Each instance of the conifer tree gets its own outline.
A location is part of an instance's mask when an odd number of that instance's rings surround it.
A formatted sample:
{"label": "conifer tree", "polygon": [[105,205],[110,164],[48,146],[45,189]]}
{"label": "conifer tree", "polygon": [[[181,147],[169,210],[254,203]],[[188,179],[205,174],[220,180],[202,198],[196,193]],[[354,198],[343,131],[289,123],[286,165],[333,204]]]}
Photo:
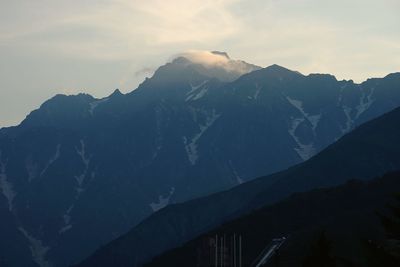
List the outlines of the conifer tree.
{"label": "conifer tree", "polygon": [[391,212],[391,216],[379,214],[378,215],[384,228],[386,235],[386,239],[380,245],[376,242],[369,240],[365,242],[365,246],[367,250],[367,258],[368,266],[371,267],[385,266],[386,267],[400,267],[400,194],[396,194],[396,199],[398,203],[397,205],[388,205],[388,207]]}
{"label": "conifer tree", "polygon": [[336,266],[336,262],[334,258],[331,254],[332,247],[332,243],[326,236],[325,232],[322,232],[319,237],[316,243],[313,245],[309,254],[304,260],[302,266],[305,267],[334,267]]}

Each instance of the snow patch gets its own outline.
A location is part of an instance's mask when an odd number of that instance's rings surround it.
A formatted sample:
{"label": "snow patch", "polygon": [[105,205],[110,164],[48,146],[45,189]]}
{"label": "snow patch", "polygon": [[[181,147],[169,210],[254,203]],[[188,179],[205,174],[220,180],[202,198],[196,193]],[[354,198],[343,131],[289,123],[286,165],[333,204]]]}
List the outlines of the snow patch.
{"label": "snow patch", "polygon": [[28,174],[28,181],[30,182],[34,179],[35,179],[37,175],[38,165],[33,163],[32,159],[30,156],[26,161],[26,162],[25,166]]}
{"label": "snow patch", "polygon": [[47,162],[45,167],[40,174],[40,177],[44,175],[50,166],[59,158],[60,154],[60,152],[61,144],[58,144],[56,150],[55,154],[50,158],[48,162]]}
{"label": "snow patch", "polygon": [[81,147],[80,149],[76,148],[76,151],[77,153],[80,157],[84,165],[84,170],[82,173],[82,174],[75,176],[75,178],[78,183],[79,188],[83,187],[82,186],[82,184],[87,173],[89,166],[91,156],[87,157],[85,149],[85,144],[83,140],[80,140]]}
{"label": "snow patch", "polygon": [[343,134],[344,134],[349,132],[354,126],[355,120],[359,118],[361,114],[362,114],[367,110],[368,110],[375,100],[371,99],[374,92],[374,88],[371,88],[371,90],[368,95],[364,92],[362,93],[359,104],[355,107],[356,113],[356,114],[353,119],[350,113],[354,110],[353,109],[347,106],[343,106],[343,110],[346,117],[346,127],[341,129]]}
{"label": "snow patch", "polygon": [[339,95],[336,103],[337,106],[341,106],[343,99],[343,92],[344,90],[347,86],[347,84],[345,84],[341,86],[340,89]]}
{"label": "snow patch", "polygon": [[356,119],[360,117],[359,116],[367,110],[368,110],[375,100],[372,99],[372,96],[374,92],[375,88],[371,88],[371,90],[369,94],[368,95],[364,92],[363,92],[361,97],[360,98],[360,102],[356,109],[357,112],[355,117]]}
{"label": "snow patch", "polygon": [[303,105],[302,101],[293,99],[287,96],[288,97],[286,97],[290,104],[300,111],[303,115],[305,118],[306,116],[306,114],[303,109]]}
{"label": "snow patch", "polygon": [[59,234],[61,234],[71,229],[72,227],[72,225],[68,224],[70,225],[67,225],[59,230]]}
{"label": "snow patch", "polygon": [[72,204],[67,210],[65,214],[63,216],[64,226],[59,230],[59,234],[61,234],[71,229],[72,227],[71,222],[71,218],[70,214],[73,208],[74,208],[74,204]]}
{"label": "snow patch", "polygon": [[[191,101],[197,100],[203,97],[207,92],[208,91],[208,87],[205,87],[205,86],[208,81],[209,80],[207,80],[202,82],[198,85],[194,86],[190,84],[191,88],[191,90],[186,94],[187,96],[185,100],[186,101],[193,100]],[[196,91],[201,88],[202,89],[198,92]]]}
{"label": "snow patch", "polygon": [[317,127],[319,122],[321,118],[321,114],[317,114],[319,115],[312,115],[307,117],[307,118],[311,124],[312,126],[313,131],[315,132],[316,128]]}
{"label": "snow patch", "polygon": [[191,90],[185,95],[189,95],[198,89],[205,85],[208,81],[209,80],[206,80],[204,81],[199,84],[195,86],[191,84],[190,83]]}
{"label": "snow patch", "polygon": [[315,131],[318,125],[321,118],[321,114],[313,115],[308,114],[304,109],[302,101],[296,100],[291,98],[287,96],[288,102],[293,106],[302,114],[303,118],[298,118],[292,119],[291,125],[288,131],[295,141],[298,147],[294,149],[303,161],[307,160],[313,156],[316,152],[316,149],[313,143],[307,144],[303,144],[295,134],[297,128],[305,119],[311,124],[314,135],[315,135]]}
{"label": "snow patch", "polygon": [[231,161],[229,159],[229,162],[228,162],[231,169],[236,179],[237,184],[239,185],[243,183],[244,182],[242,178],[239,175],[233,165]]}
{"label": "snow patch", "polygon": [[191,100],[194,101],[200,99],[207,93],[208,89],[207,87],[203,87],[200,91],[200,92],[195,95]]}
{"label": "snow patch", "polygon": [[298,127],[305,119],[306,118],[294,118],[296,119],[292,119],[291,125],[288,131],[295,141],[298,147],[294,149],[303,161],[307,160],[313,156],[315,154],[316,150],[313,144],[305,144],[301,143],[299,139],[295,134],[295,132]]}
{"label": "snow patch", "polygon": [[313,144],[308,144],[306,145],[299,143],[298,142],[299,148],[295,148],[295,150],[301,158],[305,161],[312,157],[316,152],[316,150]]}
{"label": "snow patch", "polygon": [[341,129],[343,134],[347,133],[352,129],[354,122],[352,118],[351,117],[351,113],[352,109],[350,107],[344,106],[343,105],[343,110],[345,114],[346,118],[346,127]]}
{"label": "snow patch", "polygon": [[256,89],[255,94],[254,92],[253,99],[256,100],[257,100],[261,90],[261,87],[256,83],[255,85]]}
{"label": "snow patch", "polygon": [[23,228],[19,226],[19,229],[27,239],[29,241],[30,245],[31,253],[34,261],[41,267],[50,267],[52,266],[48,260],[46,260],[46,255],[50,248],[50,247],[45,246],[41,240],[34,237],[27,231]]}
{"label": "snow patch", "polygon": [[187,153],[189,161],[190,161],[192,165],[195,165],[198,159],[197,143],[201,136],[206,132],[208,128],[212,126],[216,120],[220,117],[220,114],[216,114],[216,112],[214,109],[211,115],[212,116],[207,117],[205,125],[199,125],[200,131],[199,133],[194,136],[191,140],[189,140],[185,137],[183,137],[183,141],[185,145],[185,149]]}
{"label": "snow patch", "polygon": [[89,104],[90,105],[89,110],[90,114],[93,115],[94,110],[101,104],[106,102],[110,99],[108,98],[104,98],[99,100],[94,101]]}
{"label": "snow patch", "polygon": [[150,204],[149,204],[153,211],[155,212],[165,207],[169,204],[170,199],[174,193],[175,192],[175,188],[173,186],[170,190],[169,194],[165,197],[162,195],[161,194],[158,198],[158,202],[154,202]]}
{"label": "snow patch", "polygon": [[16,193],[13,189],[13,184],[9,181],[7,176],[6,173],[6,169],[7,161],[5,164],[2,160],[2,154],[0,151],[0,190],[7,200],[9,209],[9,211],[13,211],[13,201],[16,195]]}
{"label": "snow patch", "polygon": [[[80,140],[80,148],[75,148],[77,153],[82,161],[84,165],[84,169],[80,175],[78,175],[74,176],[75,180],[77,181],[78,185],[76,189],[75,201],[79,199],[81,195],[84,191],[83,184],[85,178],[86,178],[89,167],[91,156],[87,156],[85,142],[82,140]],[[64,215],[63,214],[64,226],[59,230],[59,234],[61,234],[71,229],[72,228],[71,221],[71,217],[70,213],[74,207],[74,203],[72,203],[70,207],[69,207]],[[95,171],[90,174],[91,175],[91,179],[94,179],[95,175]]]}
{"label": "snow patch", "polygon": [[314,132],[315,134],[315,130],[317,127],[321,117],[321,114],[315,115],[311,115],[304,111],[303,104],[303,102],[302,101],[293,99],[287,96],[286,99],[287,97],[288,102],[298,110],[311,124]]}

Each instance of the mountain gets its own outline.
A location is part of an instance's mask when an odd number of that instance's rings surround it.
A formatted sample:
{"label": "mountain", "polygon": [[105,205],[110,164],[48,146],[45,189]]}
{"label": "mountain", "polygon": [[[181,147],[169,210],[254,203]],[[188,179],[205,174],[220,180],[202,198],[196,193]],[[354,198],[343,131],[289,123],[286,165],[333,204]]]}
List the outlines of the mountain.
{"label": "mountain", "polygon": [[176,58],[172,63],[178,63],[185,66],[189,66],[197,72],[207,77],[217,78],[218,80],[226,82],[231,82],[237,79],[244,74],[249,73],[253,71],[261,69],[261,67],[245,62],[241,60],[232,60],[226,52],[216,51],[208,52],[204,51],[191,52],[183,53]]}
{"label": "mountain", "polygon": [[[193,54],[181,55],[158,69],[151,78],[147,79],[134,91],[124,94],[117,90],[110,96],[100,99],[84,94],[70,96],[58,95],[47,101],[37,110],[33,111],[18,127],[0,129],[0,205],[7,208],[2,210],[0,216],[8,218],[4,225],[8,232],[16,234],[19,244],[9,249],[33,266],[67,266],[78,262],[92,253],[100,246],[118,237],[146,218],[170,204],[182,202],[230,188],[264,175],[280,171],[306,160],[357,126],[400,105],[400,74],[392,74],[380,79],[371,79],[358,85],[350,81],[338,81],[331,75],[314,74],[306,76],[276,65],[261,69],[256,66],[232,59],[222,52],[211,52],[199,58]],[[0,253],[0,258],[11,262],[11,254]],[[0,246],[7,246],[9,240],[0,240]],[[268,178],[270,184],[276,178]]]}
{"label": "mountain", "polygon": [[230,220],[267,205],[275,203],[296,192],[304,192],[317,188],[334,186],[355,178],[368,180],[392,170],[400,170],[400,159],[398,155],[400,148],[398,140],[400,133],[400,107],[392,111],[360,126],[334,143],[312,158],[305,162],[278,173],[268,176],[259,178],[226,191],[183,203],[171,205],[147,218],[129,232],[101,248],[90,257],[77,266],[79,267],[94,266],[139,266],[159,254],[169,249],[177,247],[201,234]]}
{"label": "mountain", "polygon": [[[387,213],[387,205],[394,202],[394,195],[400,192],[400,172],[393,172],[367,182],[352,180],[341,186],[325,189],[318,189],[303,193],[297,193],[273,205],[265,207],[223,225],[189,242],[180,248],[171,251],[157,258],[146,266],[150,267],[165,266],[197,266],[201,262],[206,265],[200,266],[211,266],[209,259],[200,259],[201,255],[207,255],[208,247],[203,244],[214,240],[216,236],[228,238],[226,242],[229,248],[229,240],[234,234],[242,239],[242,260],[243,266],[251,266],[252,263],[273,238],[285,236],[287,240],[279,252],[280,266],[287,267],[301,266],[313,243],[319,233],[324,232],[328,235],[333,247],[333,255],[338,261],[339,266],[346,266],[339,263],[351,262],[356,263],[360,266],[366,266],[366,255],[362,244],[362,240],[371,240],[384,239],[383,229],[375,212]],[[276,266],[273,259],[268,266]],[[215,259],[215,254],[211,253],[211,260]]]}

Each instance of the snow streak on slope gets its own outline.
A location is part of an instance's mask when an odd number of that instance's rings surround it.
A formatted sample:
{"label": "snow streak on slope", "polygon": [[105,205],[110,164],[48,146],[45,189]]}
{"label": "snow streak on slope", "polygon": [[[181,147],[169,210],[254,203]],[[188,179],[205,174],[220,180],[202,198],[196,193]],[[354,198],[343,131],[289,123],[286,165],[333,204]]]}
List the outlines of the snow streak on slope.
{"label": "snow streak on slope", "polygon": [[75,177],[75,178],[78,183],[78,193],[82,188],[82,184],[83,182],[89,167],[90,159],[90,157],[87,157],[85,149],[85,144],[83,140],[80,140],[81,147],[80,149],[76,148],[76,150],[81,159],[83,164],[84,164],[84,169],[82,173],[80,175],[76,176]]}
{"label": "snow streak on slope", "polygon": [[63,216],[64,226],[59,230],[59,234],[61,234],[71,229],[72,227],[71,222],[71,218],[70,213],[74,207],[74,204],[72,204],[68,209],[64,215]]}
{"label": "snow streak on slope", "polygon": [[261,90],[261,87],[256,83],[255,85],[256,89],[255,94],[254,92],[253,99],[256,100],[257,100]]}
{"label": "snow streak on slope", "polygon": [[344,134],[350,131],[352,128],[354,124],[354,122],[352,118],[351,117],[351,113],[352,109],[346,106],[343,106],[343,110],[345,114],[346,118],[346,127],[344,128],[342,128],[342,133]]}
{"label": "snow streak on slope", "polygon": [[200,99],[207,93],[208,89],[207,87],[203,87],[200,91],[200,92],[197,93],[191,100],[195,101],[196,100]]}
{"label": "snow streak on slope", "polygon": [[286,97],[289,102],[293,106],[298,110],[299,110],[302,115],[311,123],[313,131],[315,131],[315,130],[318,125],[319,121],[321,117],[321,114],[315,115],[310,115],[304,111],[302,101],[296,100],[291,98],[287,96],[288,97]]}
{"label": "snow streak on slope", "polygon": [[26,161],[26,162],[25,166],[28,173],[28,181],[31,182],[36,177],[37,173],[38,165],[33,162],[32,157],[29,157]]}
{"label": "snow streak on slope", "polygon": [[297,119],[292,119],[292,122],[290,127],[288,131],[295,141],[298,147],[299,148],[294,148],[294,149],[301,159],[305,161],[312,157],[315,154],[316,150],[313,144],[303,144],[295,134],[295,132],[299,125],[303,122],[304,122],[305,118],[295,118]]}
{"label": "snow streak on slope", "polygon": [[165,207],[169,204],[170,199],[174,193],[176,188],[172,187],[168,195],[165,197],[162,195],[159,196],[158,201],[159,202],[154,202],[150,204],[149,204],[153,211],[155,212]]}
{"label": "snow streak on slope", "polygon": [[2,154],[0,150],[0,188],[2,193],[5,197],[6,198],[8,203],[9,209],[11,212],[13,209],[13,201],[16,195],[16,193],[13,189],[13,185],[12,184],[8,179],[8,178],[6,174],[6,167],[7,163],[4,163],[2,159]]}
{"label": "snow streak on slope", "polygon": [[373,93],[375,88],[372,88],[369,94],[367,95],[364,91],[362,94],[359,105],[356,108],[357,113],[356,114],[355,118],[357,119],[363,113],[370,108],[370,107],[374,101],[372,98]]}
{"label": "snow streak on slope", "polygon": [[[72,228],[71,221],[71,216],[70,214],[73,209],[75,205],[75,202],[79,199],[81,195],[84,190],[83,187],[83,183],[88,171],[90,162],[91,156],[87,156],[86,153],[85,142],[81,139],[80,142],[81,147],[79,148],[75,148],[77,153],[82,161],[84,168],[81,174],[74,177],[78,184],[78,186],[76,189],[76,194],[74,200],[74,201],[67,210],[63,216],[64,225],[63,225],[59,231],[60,234],[64,233]],[[91,174],[93,179],[94,177],[94,172]]]}
{"label": "snow streak on slope", "polygon": [[354,114],[353,109],[347,106],[343,105],[343,110],[346,117],[346,127],[341,129],[343,134],[344,134],[349,132],[354,126],[355,122],[361,115],[362,114],[369,109],[374,102],[375,100],[371,99],[374,92],[374,88],[372,88],[369,94],[364,93],[366,92],[362,92],[359,102],[359,104],[354,108],[356,113],[354,117],[354,118],[350,115]]}
{"label": "snow streak on slope", "polygon": [[229,166],[231,169],[236,179],[237,184],[239,185],[243,183],[244,182],[242,178],[239,175],[233,165],[230,159],[229,162]]}
{"label": "snow streak on slope", "polygon": [[299,144],[299,148],[295,148],[295,150],[301,158],[305,161],[312,157],[316,152],[316,150],[313,144],[309,144],[305,145],[303,144]]}
{"label": "snow streak on slope", "polygon": [[309,121],[311,123],[313,132],[315,133],[316,127],[317,127],[321,117],[321,114],[317,114],[319,115],[312,115],[307,117],[307,118]]}
{"label": "snow streak on slope", "polygon": [[60,152],[61,144],[58,144],[56,150],[55,154],[50,158],[48,162],[47,162],[45,167],[40,174],[41,177],[47,170],[59,157],[60,156]]}
{"label": "snow streak on slope", "polygon": [[108,98],[102,98],[104,99],[97,100],[93,102],[90,103],[89,106],[90,104],[89,110],[90,114],[94,115],[93,114],[94,110],[101,104],[106,102],[110,99]]}
{"label": "snow streak on slope", "polygon": [[[208,81],[209,80],[207,80],[202,82],[198,85],[194,86],[190,84],[191,88],[191,90],[186,94],[187,96],[185,100],[186,101],[193,100],[197,100],[201,98],[207,93],[208,89],[209,88],[205,86]],[[197,90],[200,89],[200,91]]]}
{"label": "snow streak on slope", "polygon": [[288,131],[295,141],[298,147],[294,149],[297,153],[304,161],[310,158],[316,153],[316,149],[312,141],[310,144],[303,144],[295,134],[296,130],[300,124],[306,120],[311,124],[314,135],[316,135],[315,131],[321,118],[321,114],[314,115],[310,115],[304,111],[302,102],[298,100],[293,99],[287,96],[288,102],[293,106],[302,114],[303,118],[296,118],[292,119],[291,125]]}
{"label": "snow streak on slope", "polygon": [[42,241],[34,237],[27,231],[24,228],[20,227],[19,229],[27,239],[29,241],[30,245],[31,253],[34,261],[41,267],[50,267],[52,266],[49,261],[46,260],[46,255],[50,248],[44,245]]}
{"label": "snow streak on slope", "polygon": [[214,109],[211,115],[207,117],[205,125],[199,125],[200,131],[199,133],[194,136],[191,140],[189,140],[185,137],[183,137],[183,141],[185,145],[185,149],[187,153],[189,161],[190,161],[192,165],[195,165],[199,157],[198,154],[197,147],[197,143],[201,136],[206,132],[208,128],[212,126],[216,120],[220,117],[220,114],[215,114],[217,113]]}

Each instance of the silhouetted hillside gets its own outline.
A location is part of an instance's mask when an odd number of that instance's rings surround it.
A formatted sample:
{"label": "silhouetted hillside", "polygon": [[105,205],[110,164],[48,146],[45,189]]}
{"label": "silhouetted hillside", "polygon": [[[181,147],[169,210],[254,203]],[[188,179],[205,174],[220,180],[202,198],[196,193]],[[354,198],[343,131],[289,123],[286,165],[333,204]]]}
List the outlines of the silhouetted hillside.
{"label": "silhouetted hillside", "polygon": [[[273,238],[287,236],[287,241],[280,251],[279,256],[280,266],[301,266],[303,260],[309,252],[311,247],[321,232],[325,230],[332,247],[332,256],[337,260],[337,266],[345,266],[344,263],[351,261],[365,267],[366,251],[362,244],[363,240],[384,238],[383,228],[375,211],[386,213],[386,204],[393,202],[394,193],[400,192],[400,172],[393,172],[369,182],[353,180],[341,186],[325,189],[314,190],[309,192],[295,194],[276,204],[268,206],[228,223],[189,242],[182,247],[166,253],[145,266],[149,267],[168,266],[197,266],[198,256],[203,240],[217,236],[241,235],[243,240],[243,266],[249,266],[263,249]],[[269,266],[274,266],[274,259]]]}

